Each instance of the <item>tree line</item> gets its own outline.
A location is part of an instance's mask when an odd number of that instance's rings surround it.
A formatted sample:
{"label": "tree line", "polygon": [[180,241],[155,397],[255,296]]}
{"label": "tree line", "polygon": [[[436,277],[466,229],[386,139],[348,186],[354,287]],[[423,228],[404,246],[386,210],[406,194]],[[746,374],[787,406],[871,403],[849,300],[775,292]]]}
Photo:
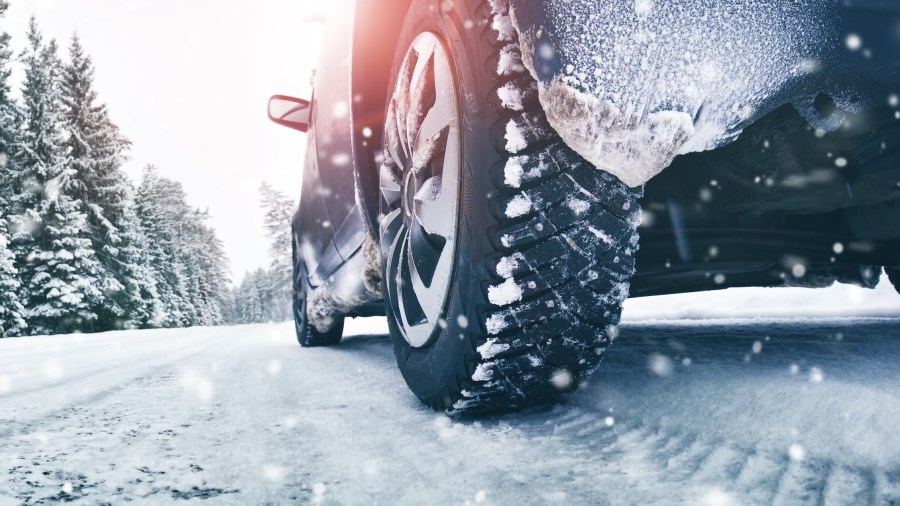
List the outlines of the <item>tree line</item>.
{"label": "tree line", "polygon": [[255,270],[246,274],[242,282],[233,291],[232,319],[233,323],[257,323],[286,321],[292,318],[292,250],[291,221],[293,212],[296,206],[294,201],[265,182],[260,189],[260,203],[264,212],[264,227],[270,242],[271,265],[267,268]]}
{"label": "tree line", "polygon": [[[148,166],[136,187],[122,170],[130,144],[110,117],[107,107],[100,102],[94,84],[94,64],[76,36],[72,38],[64,61],[55,40],[45,41],[33,17],[27,32],[27,46],[21,54],[13,55],[10,33],[0,30],[0,336],[92,332],[131,328],[178,327],[221,324],[232,317],[234,302],[228,283],[227,258],[206,213],[189,206],[180,183],[162,177],[156,169]],[[17,60],[25,69],[19,100],[12,95],[11,69]],[[8,10],[8,0],[0,0],[0,20]]]}

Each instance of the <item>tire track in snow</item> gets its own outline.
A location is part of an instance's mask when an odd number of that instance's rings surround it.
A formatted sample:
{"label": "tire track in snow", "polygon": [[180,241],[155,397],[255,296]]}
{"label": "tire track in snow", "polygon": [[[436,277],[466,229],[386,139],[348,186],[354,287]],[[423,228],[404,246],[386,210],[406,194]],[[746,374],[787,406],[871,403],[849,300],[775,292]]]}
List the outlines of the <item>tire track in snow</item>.
{"label": "tire track in snow", "polygon": [[[102,360],[90,362],[85,358],[88,369],[77,374],[63,375],[58,380],[47,382],[28,388],[14,390],[4,396],[0,396],[0,400],[6,408],[6,416],[13,414],[9,405],[13,402],[33,408],[38,404],[34,402],[35,394],[44,394],[49,398],[51,393],[60,388],[73,392],[72,384],[79,384],[108,377],[119,377],[117,381],[95,381],[91,388],[99,383],[100,389],[89,395],[74,396],[65,400],[64,406],[54,406],[51,410],[8,418],[1,419],[0,438],[5,438],[27,430],[32,424],[60,417],[68,411],[83,405],[91,405],[101,401],[110,396],[127,389],[132,385],[153,376],[177,363],[208,352],[239,335],[237,331],[206,341],[194,342],[186,339],[181,347],[161,353],[162,357],[141,355],[141,349],[130,354],[126,351],[119,356],[119,361]],[[157,362],[161,365],[149,365],[141,364],[136,370],[134,360],[139,360],[143,362]],[[78,351],[86,357],[94,356],[93,349]],[[126,380],[121,379],[123,372]],[[82,393],[88,387],[82,387]]]}
{"label": "tire track in snow", "polygon": [[[633,369],[647,363],[638,357],[616,355],[640,353],[646,347],[645,356],[667,346],[661,340],[629,341],[629,329],[625,325],[622,336],[593,383],[598,386],[572,400],[577,406],[560,413],[553,435],[562,442],[577,446],[595,431],[597,451],[619,463],[629,461],[635,466],[641,464],[649,482],[652,476],[663,476],[670,484],[693,485],[699,489],[721,489],[740,502],[785,504],[812,503],[894,504],[897,496],[897,478],[877,463],[882,457],[867,465],[847,464],[838,459],[810,455],[794,461],[788,455],[789,440],[781,446],[765,440],[741,444],[719,435],[721,426],[707,434],[708,427],[701,424],[694,427],[661,409],[648,413],[646,409],[637,409],[633,420],[623,416],[617,407],[617,426],[611,430],[598,422],[601,415],[594,409],[594,421],[584,399],[600,390],[608,397],[593,405],[599,406],[616,399],[602,386],[609,377],[619,384],[637,380],[631,371],[627,379],[614,379],[623,367]],[[803,395],[819,380],[799,379],[790,373],[792,364],[799,361],[807,370],[817,364],[840,382],[865,384],[868,376],[876,378],[883,388],[896,378],[896,365],[879,370],[883,363],[899,356],[900,346],[886,340],[897,331],[897,324],[891,321],[862,323],[860,332],[851,323],[838,321],[831,325],[785,325],[789,331],[799,330],[800,336],[784,335],[784,347],[770,346],[772,357],[783,363],[780,375],[794,383],[792,395]],[[744,363],[753,342],[761,335],[785,333],[776,329],[750,325],[743,329],[726,329],[731,332],[752,334],[743,350],[734,350],[731,358],[721,360],[721,350],[702,349],[694,353],[714,361],[704,366],[721,368],[717,376],[729,371],[723,362]],[[836,420],[829,429],[839,429],[843,423],[855,433],[858,422],[871,423],[866,414],[842,419],[832,414]],[[797,398],[801,412],[808,416],[822,416],[814,410],[815,399]],[[793,428],[788,428],[792,438],[811,439],[814,447],[822,444],[814,434],[800,434]],[[843,343],[835,341],[836,328],[858,336]],[[700,343],[685,332],[673,332],[686,342],[688,350]],[[779,423],[776,412],[760,416],[758,424]],[[755,374],[765,379],[774,371],[767,363]],[[642,396],[639,388],[627,388],[632,396],[653,398],[654,389]],[[879,405],[867,405],[868,416],[878,418]],[[895,438],[885,449],[890,453],[900,453]],[[891,431],[884,416],[874,429]],[[715,405],[716,398],[711,395],[700,404]],[[728,393],[727,387],[712,388],[714,394]],[[712,380],[728,383],[728,376],[720,376]],[[740,432],[742,420],[736,419],[734,430]],[[722,403],[734,402],[736,398],[726,396]],[[688,397],[693,393],[686,389],[681,396]],[[671,331],[663,327],[648,330]],[[777,398],[786,392],[772,392]],[[868,344],[861,340],[874,337]]]}
{"label": "tire track in snow", "polygon": [[[21,502],[56,497],[64,483],[71,482],[85,502],[138,500],[155,501],[210,497],[214,503],[310,502],[383,504],[464,503],[483,496],[485,504],[702,503],[727,497],[740,504],[798,503],[897,504],[900,496],[900,441],[893,426],[900,412],[900,323],[837,320],[829,322],[622,325],[622,334],[588,388],[558,406],[491,418],[453,420],[422,407],[406,389],[394,365],[390,342],[383,336],[352,337],[335,349],[299,350],[291,339],[289,326],[216,330],[207,348],[179,361],[175,353],[158,370],[115,373],[133,380],[89,400],[49,400],[57,409],[28,429],[32,438],[13,436],[13,444],[0,448],[0,460],[17,459],[16,479],[0,475],[0,505],[7,489]],[[198,402],[183,381],[188,373],[208,377],[215,390],[209,401]],[[653,355],[667,356],[674,365],[670,375],[657,376],[648,365]],[[821,383],[809,378],[813,366],[823,371]],[[790,459],[792,444],[802,448],[802,459]],[[756,340],[764,343],[759,354],[751,353]]]}

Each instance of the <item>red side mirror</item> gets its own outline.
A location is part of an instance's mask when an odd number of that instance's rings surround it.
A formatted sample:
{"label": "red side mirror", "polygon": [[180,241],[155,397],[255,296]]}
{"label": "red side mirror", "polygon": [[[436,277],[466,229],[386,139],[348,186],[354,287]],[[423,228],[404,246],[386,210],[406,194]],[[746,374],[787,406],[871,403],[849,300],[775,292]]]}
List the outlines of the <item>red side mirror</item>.
{"label": "red side mirror", "polygon": [[280,95],[275,95],[270,98],[268,106],[268,115],[270,120],[280,125],[303,132],[307,132],[310,121],[310,103],[302,99]]}

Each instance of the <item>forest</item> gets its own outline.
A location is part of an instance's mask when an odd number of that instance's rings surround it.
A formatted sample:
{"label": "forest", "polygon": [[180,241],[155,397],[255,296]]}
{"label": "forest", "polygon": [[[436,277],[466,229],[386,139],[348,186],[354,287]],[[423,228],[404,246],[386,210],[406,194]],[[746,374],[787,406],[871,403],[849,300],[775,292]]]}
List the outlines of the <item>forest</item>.
{"label": "forest", "polygon": [[[27,32],[27,48],[20,54],[13,54],[10,33],[0,29],[0,337],[45,334],[85,333],[124,329],[164,328],[289,319],[290,253],[289,215],[294,203],[265,184],[261,191],[263,204],[275,207],[268,211],[267,224],[277,256],[270,268],[251,273],[236,290],[230,286],[228,258],[206,212],[191,206],[180,183],[164,177],[152,165],[145,168],[138,182],[132,182],[123,170],[131,144],[111,118],[107,107],[100,99],[94,83],[95,66],[77,36],[73,36],[64,52],[54,40],[46,41],[33,17]],[[24,78],[21,84],[12,82],[14,64],[23,66]],[[6,0],[0,0],[0,20],[10,6]]]}

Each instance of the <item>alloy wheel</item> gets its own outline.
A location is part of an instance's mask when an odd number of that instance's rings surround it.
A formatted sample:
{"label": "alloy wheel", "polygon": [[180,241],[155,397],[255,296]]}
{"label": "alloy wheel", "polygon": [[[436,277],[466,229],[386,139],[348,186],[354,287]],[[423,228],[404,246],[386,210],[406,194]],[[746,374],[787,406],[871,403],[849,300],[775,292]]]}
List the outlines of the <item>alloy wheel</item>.
{"label": "alloy wheel", "polygon": [[448,55],[442,43],[434,34],[426,32],[419,35],[413,42],[403,61],[386,114],[383,161],[380,170],[380,184],[384,207],[381,225],[381,245],[385,260],[385,279],[386,297],[404,338],[413,347],[426,347],[441,326],[445,326],[445,310],[455,266],[459,205],[461,152],[460,141],[460,119],[456,85]]}

